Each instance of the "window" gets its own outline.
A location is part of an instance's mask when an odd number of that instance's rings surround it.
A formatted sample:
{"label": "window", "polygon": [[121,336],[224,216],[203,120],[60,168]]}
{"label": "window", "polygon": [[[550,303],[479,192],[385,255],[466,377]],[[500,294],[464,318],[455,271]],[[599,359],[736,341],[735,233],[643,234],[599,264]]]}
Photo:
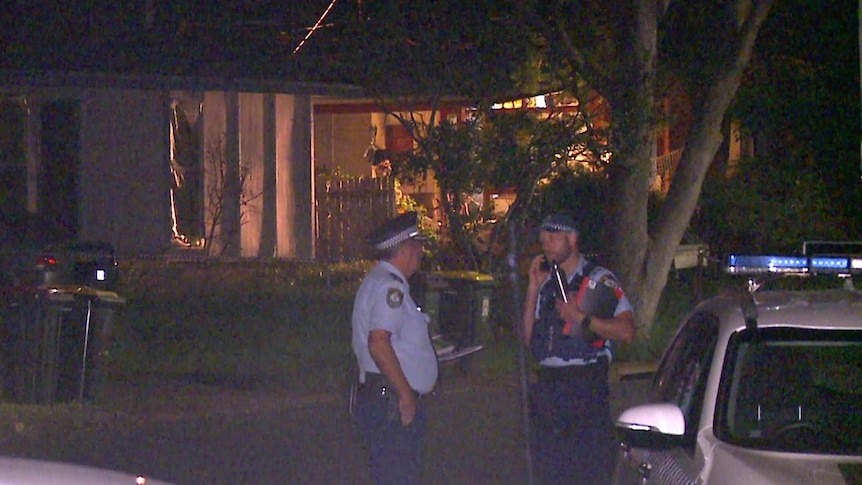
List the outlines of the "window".
{"label": "window", "polygon": [[694,315],[682,326],[668,349],[654,380],[654,391],[658,400],[675,404],[681,409],[685,417],[686,428],[685,441],[693,448],[702,406],[706,383],[718,336],[718,320],[712,315],[700,313]]}
{"label": "window", "polygon": [[761,329],[754,335],[742,333],[733,336],[729,342],[726,377],[727,383],[719,392],[721,402],[717,432],[722,439],[742,446],[779,451],[800,451],[845,454],[862,454],[862,331],[815,330],[786,327]]}
{"label": "window", "polygon": [[[176,100],[172,104],[170,129],[171,151],[170,163],[172,178],[172,184],[170,190],[171,228],[174,243],[181,247],[201,247],[204,234],[203,211],[201,207],[203,201],[200,163],[198,127],[190,120],[187,113],[191,108]],[[224,169],[217,164],[224,163],[221,152],[207,153],[207,160],[216,163],[215,169]],[[225,194],[218,194],[218,199]]]}

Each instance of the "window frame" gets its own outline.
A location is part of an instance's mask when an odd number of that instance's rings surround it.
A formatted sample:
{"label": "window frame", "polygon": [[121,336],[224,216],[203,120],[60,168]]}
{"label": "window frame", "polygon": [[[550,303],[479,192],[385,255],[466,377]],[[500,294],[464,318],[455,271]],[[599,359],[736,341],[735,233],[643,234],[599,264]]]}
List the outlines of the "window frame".
{"label": "window frame", "polygon": [[[704,310],[690,316],[680,327],[672,342],[669,346],[655,375],[652,387],[655,399],[660,402],[667,402],[677,405],[681,410],[685,419],[685,433],[682,440],[684,449],[691,456],[694,452],[698,428],[703,412],[703,405],[706,387],[719,339],[720,319],[715,315]],[[694,365],[692,356],[699,356]],[[680,380],[686,384],[680,385]]]}

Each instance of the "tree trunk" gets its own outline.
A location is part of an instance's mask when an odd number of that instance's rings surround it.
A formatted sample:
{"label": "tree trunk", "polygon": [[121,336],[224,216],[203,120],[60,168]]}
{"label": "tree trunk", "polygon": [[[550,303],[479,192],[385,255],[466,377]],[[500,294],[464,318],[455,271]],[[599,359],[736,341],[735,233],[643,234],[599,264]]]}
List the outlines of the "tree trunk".
{"label": "tree trunk", "polygon": [[649,0],[637,2],[636,33],[628,68],[628,82],[618,84],[620,90],[607,96],[612,106],[617,136],[612,141],[617,149],[617,157],[610,166],[610,177],[613,194],[619,194],[616,199],[608,202],[612,204],[611,239],[608,243],[608,264],[620,278],[632,303],[637,310],[636,315],[640,324],[651,321],[651,314],[644,319],[642,299],[647,296],[645,281],[645,265],[649,238],[647,215],[647,206],[653,149],[655,145],[654,115],[656,75],[658,13],[656,9],[657,3]]}
{"label": "tree trunk", "polygon": [[651,150],[654,143],[652,116],[655,85],[653,80],[658,18],[653,9],[655,1],[641,0],[638,15],[633,72],[637,73],[639,82],[629,85],[640,92],[625,97],[643,107],[628,110],[637,115],[621,120],[618,140],[620,164],[612,174],[616,193],[621,195],[616,201],[614,238],[610,242],[612,253],[611,265],[618,274],[636,310],[636,319],[640,338],[648,338],[674,256],[696,207],[704,179],[722,141],[721,126],[726,111],[734,97],[744,70],[752,54],[756,36],[771,7],[772,0],[760,0],[750,9],[737,9],[744,16],[736,36],[737,40],[727,58],[717,60],[712,83],[695,110],[696,115],[669,191],[651,234],[648,230],[646,217]]}

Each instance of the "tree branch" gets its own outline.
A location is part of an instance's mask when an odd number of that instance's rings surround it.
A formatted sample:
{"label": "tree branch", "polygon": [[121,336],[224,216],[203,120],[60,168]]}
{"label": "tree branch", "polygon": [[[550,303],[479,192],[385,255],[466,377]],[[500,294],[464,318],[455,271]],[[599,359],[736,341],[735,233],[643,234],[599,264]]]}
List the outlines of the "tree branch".
{"label": "tree branch", "polygon": [[667,247],[672,241],[676,242],[682,237],[686,224],[678,224],[677,221],[688,221],[693,213],[707,171],[718,149],[721,140],[719,129],[727,108],[733,100],[741,80],[745,68],[751,58],[759,29],[768,14],[774,0],[758,0],[743,22],[734,43],[733,58],[717,61],[715,81],[707,92],[702,104],[702,115],[690,131],[688,140],[662,210],[656,223],[655,237],[651,240],[654,248]]}
{"label": "tree branch", "polygon": [[[745,68],[751,56],[758,33],[762,24],[768,15],[774,0],[756,0],[754,7],[754,11],[747,16],[741,26],[736,48],[733,65],[733,69],[741,73]],[[738,0],[737,5],[750,2],[750,0]]]}
{"label": "tree branch", "polygon": [[659,5],[657,9],[659,23],[660,23],[671,4],[673,0],[656,0]]}
{"label": "tree branch", "polygon": [[605,70],[589,62],[582,52],[575,46],[567,32],[560,16],[556,16],[553,21],[554,23],[554,29],[565,47],[573,71],[590,80],[590,84],[595,88],[597,86],[612,86],[611,91],[616,92],[616,83],[611,76],[609,76]]}

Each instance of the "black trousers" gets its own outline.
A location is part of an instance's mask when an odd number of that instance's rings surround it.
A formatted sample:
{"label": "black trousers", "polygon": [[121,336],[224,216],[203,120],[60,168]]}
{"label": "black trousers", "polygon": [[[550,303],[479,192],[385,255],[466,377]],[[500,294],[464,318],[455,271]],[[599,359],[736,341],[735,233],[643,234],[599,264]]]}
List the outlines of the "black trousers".
{"label": "black trousers", "polygon": [[609,401],[608,370],[607,360],[602,359],[599,363],[583,366],[570,366],[558,368],[541,367],[531,393],[531,412],[533,423],[532,447],[535,476],[541,484],[569,484],[604,485],[610,482],[613,464],[614,442]]}
{"label": "black trousers", "polygon": [[423,462],[426,422],[426,417],[421,401],[414,419],[408,426],[403,426],[397,413],[397,398],[393,388],[381,393],[381,388],[385,386],[385,381],[376,375],[366,374],[366,383],[359,388],[355,409],[358,427],[370,456],[370,467],[374,482],[378,484],[405,485],[420,484]]}

